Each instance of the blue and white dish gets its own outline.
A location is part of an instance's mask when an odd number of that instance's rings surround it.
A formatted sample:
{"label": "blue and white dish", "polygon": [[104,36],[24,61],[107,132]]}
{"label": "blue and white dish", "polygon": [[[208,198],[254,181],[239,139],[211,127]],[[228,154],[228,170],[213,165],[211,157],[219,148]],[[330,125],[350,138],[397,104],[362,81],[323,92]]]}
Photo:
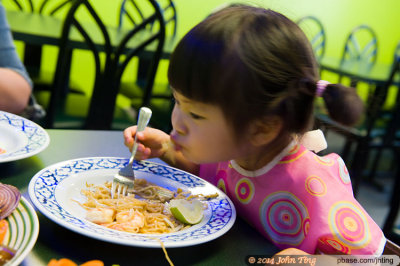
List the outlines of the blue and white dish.
{"label": "blue and white dish", "polygon": [[0,152],[0,163],[18,160],[32,156],[44,150],[49,145],[50,139],[48,133],[41,127],[35,123],[25,118],[4,111],[0,111],[0,150],[5,150],[5,153]]}
{"label": "blue and white dish", "polygon": [[218,197],[208,201],[208,207],[201,222],[187,229],[173,233],[159,235],[149,234],[136,234],[114,230],[93,223],[85,219],[85,210],[76,202],[84,202],[86,197],[81,194],[82,189],[86,188],[86,184],[102,184],[107,181],[111,181],[118,170],[128,163],[128,159],[113,157],[92,157],[70,160],[58,163],[43,169],[32,178],[29,185],[29,195],[34,205],[47,217],[60,225],[83,235],[108,242],[132,246],[156,248],[161,247],[160,239],[166,247],[181,247],[195,245],[214,240],[228,231],[234,224],[236,217],[236,213],[233,203],[224,193],[213,185],[196,176],[169,166],[148,161],[142,161],[134,163],[135,178],[143,178],[157,185],[176,191],[178,187],[195,194],[201,194],[206,195],[218,193]]}

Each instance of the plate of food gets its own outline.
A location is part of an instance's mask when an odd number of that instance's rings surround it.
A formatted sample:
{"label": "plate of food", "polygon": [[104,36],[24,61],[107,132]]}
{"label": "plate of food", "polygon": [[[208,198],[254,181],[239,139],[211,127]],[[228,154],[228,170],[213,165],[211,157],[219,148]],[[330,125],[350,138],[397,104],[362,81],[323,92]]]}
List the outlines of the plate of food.
{"label": "plate of food", "polygon": [[1,235],[2,241],[0,241],[0,260],[7,261],[6,265],[19,265],[25,258],[32,249],[37,239],[39,231],[39,223],[38,218],[34,209],[28,201],[23,197],[21,197],[17,206],[10,215],[8,215],[5,219],[0,221],[2,234]]}
{"label": "plate of food", "polygon": [[[160,247],[182,247],[200,244],[216,239],[230,230],[236,220],[236,211],[232,202],[220,189],[198,177],[170,166],[149,161],[136,161],[133,167],[136,178],[134,187],[126,197],[122,196],[113,198],[110,197],[111,183],[115,174],[128,163],[128,159],[113,157],[91,157],[69,160],[52,165],[37,173],[31,180],[29,186],[29,195],[34,205],[46,216],[58,224],[83,235],[108,242],[132,246],[155,248]],[[191,204],[196,203],[195,211],[185,212],[185,208],[181,209],[181,201]],[[175,214],[184,215],[183,219]],[[202,207],[199,213],[199,201]]]}
{"label": "plate of food", "polygon": [[39,125],[25,118],[4,111],[0,111],[0,163],[18,160],[32,156],[44,150],[49,145],[50,139],[48,133]]}

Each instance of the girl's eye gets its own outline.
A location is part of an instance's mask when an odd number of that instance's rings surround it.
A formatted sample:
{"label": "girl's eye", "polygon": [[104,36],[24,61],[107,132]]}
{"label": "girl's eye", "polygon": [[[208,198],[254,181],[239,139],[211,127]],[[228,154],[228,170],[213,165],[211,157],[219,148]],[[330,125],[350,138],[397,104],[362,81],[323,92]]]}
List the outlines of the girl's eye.
{"label": "girl's eye", "polygon": [[192,118],[198,120],[203,119],[205,118],[194,113],[190,112],[190,115]]}

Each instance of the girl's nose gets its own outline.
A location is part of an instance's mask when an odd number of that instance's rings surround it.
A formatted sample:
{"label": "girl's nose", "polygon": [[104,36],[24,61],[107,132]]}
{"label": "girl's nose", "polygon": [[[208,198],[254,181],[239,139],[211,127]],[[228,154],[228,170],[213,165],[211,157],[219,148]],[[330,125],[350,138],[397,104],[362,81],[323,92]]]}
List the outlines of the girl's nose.
{"label": "girl's nose", "polygon": [[173,128],[173,131],[172,131],[174,135],[185,135],[186,131],[183,121],[182,117],[182,113],[178,106],[175,103],[175,105],[172,112],[171,120]]}

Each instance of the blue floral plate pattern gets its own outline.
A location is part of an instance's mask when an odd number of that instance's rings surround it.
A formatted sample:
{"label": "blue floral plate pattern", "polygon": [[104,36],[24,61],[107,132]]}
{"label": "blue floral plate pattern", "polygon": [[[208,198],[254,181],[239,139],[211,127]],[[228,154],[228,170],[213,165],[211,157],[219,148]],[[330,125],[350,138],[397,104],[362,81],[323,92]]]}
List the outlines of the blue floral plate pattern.
{"label": "blue floral plate pattern", "polygon": [[201,222],[187,229],[173,233],[159,235],[137,234],[123,232],[111,229],[92,223],[85,219],[85,210],[76,202],[85,202],[85,197],[79,192],[86,187],[86,183],[93,184],[101,184],[107,181],[111,181],[118,170],[128,163],[128,159],[113,157],[93,157],[70,160],[58,163],[43,169],[32,178],[29,185],[29,195],[34,205],[47,217],[60,225],[80,234],[104,241],[132,246],[149,247],[153,248],[160,247],[160,239],[166,247],[181,247],[199,244],[216,239],[228,231],[234,224],[236,217],[236,212],[233,204],[224,193],[213,185],[193,175],[169,166],[148,161],[139,161],[134,164],[135,178],[143,178],[158,185],[175,191],[179,187],[194,194],[211,194],[218,193],[218,197],[208,201],[208,207]]}
{"label": "blue floral plate pattern", "polygon": [[49,136],[45,130],[34,122],[19,116],[4,111],[0,111],[0,163],[18,160],[32,156],[44,150],[49,144],[50,140]]}

